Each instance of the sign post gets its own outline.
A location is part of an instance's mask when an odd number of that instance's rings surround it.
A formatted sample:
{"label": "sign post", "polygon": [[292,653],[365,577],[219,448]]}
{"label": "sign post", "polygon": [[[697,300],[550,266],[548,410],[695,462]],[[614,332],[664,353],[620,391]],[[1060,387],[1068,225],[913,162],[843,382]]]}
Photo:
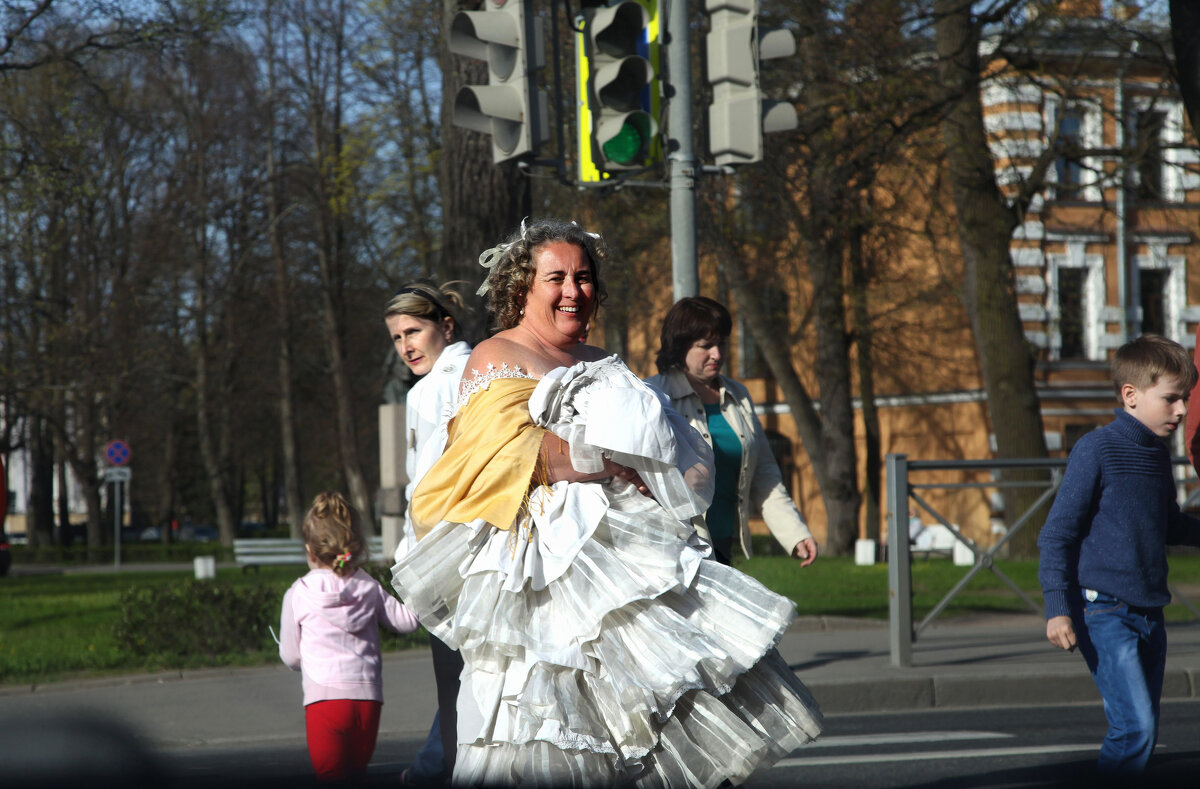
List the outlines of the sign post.
{"label": "sign post", "polygon": [[122,484],[126,485],[125,494],[128,499],[128,485],[131,478],[131,470],[127,467],[131,457],[131,450],[128,444],[121,440],[113,440],[106,445],[104,451],[106,461],[111,465],[105,469],[104,476],[105,482],[113,484],[114,538],[114,569],[120,570],[121,536],[121,527],[124,505],[122,498]]}

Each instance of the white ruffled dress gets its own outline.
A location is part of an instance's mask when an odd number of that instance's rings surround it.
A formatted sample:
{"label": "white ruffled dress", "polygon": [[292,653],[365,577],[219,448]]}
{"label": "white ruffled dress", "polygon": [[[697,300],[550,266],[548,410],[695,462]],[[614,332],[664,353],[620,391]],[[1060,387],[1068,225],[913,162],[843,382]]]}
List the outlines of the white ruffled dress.
{"label": "white ruffled dress", "polygon": [[[822,720],[815,700],[774,649],[795,615],[795,605],[744,574],[706,558],[709,547],[697,537],[688,520],[706,509],[712,494],[712,450],[656,390],[639,381],[616,356],[555,370],[538,381],[529,400],[530,420],[569,442],[572,464],[584,474],[601,470],[604,455],[638,471],[654,495],[652,500],[621,480],[534,486],[516,523],[504,531],[483,520],[438,523],[393,569],[395,588],[433,634],[462,653],[465,662],[458,706],[459,747],[453,780],[456,785],[714,787],[727,780],[735,784],[819,735]],[[464,391],[462,409],[499,377],[526,377],[508,369],[489,371]]]}

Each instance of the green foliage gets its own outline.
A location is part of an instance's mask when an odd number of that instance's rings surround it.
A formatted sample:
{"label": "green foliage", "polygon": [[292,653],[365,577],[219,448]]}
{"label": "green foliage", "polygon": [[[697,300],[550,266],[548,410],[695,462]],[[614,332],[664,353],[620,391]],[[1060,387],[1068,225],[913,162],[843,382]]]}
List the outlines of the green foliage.
{"label": "green foliage", "polygon": [[273,641],[267,627],[278,622],[283,590],[272,584],[239,586],[219,581],[193,581],[163,586],[129,587],[120,596],[120,617],[115,634],[120,647],[149,662],[165,665],[178,665],[200,656],[210,658],[234,652],[270,651]]}

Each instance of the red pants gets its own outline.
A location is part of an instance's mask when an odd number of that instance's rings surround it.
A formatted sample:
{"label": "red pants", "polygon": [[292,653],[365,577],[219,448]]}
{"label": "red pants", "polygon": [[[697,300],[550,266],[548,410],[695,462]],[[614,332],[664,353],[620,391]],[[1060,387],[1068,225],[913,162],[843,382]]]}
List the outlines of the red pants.
{"label": "red pants", "polygon": [[367,765],[375,748],[382,702],[340,699],[316,702],[305,707],[306,732],[309,755],[318,779],[324,781],[361,781],[365,779]]}

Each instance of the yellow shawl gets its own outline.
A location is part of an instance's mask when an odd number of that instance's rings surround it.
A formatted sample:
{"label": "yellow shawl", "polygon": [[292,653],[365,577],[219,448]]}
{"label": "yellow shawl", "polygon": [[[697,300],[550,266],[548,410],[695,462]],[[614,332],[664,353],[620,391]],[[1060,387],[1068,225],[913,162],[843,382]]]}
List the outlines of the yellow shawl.
{"label": "yellow shawl", "polygon": [[414,491],[411,511],[415,533],[419,540],[441,521],[465,523],[481,518],[501,530],[509,529],[517,517],[531,483],[545,430],[532,424],[527,402],[537,384],[536,380],[524,378],[499,378],[491,381],[485,389],[474,392],[467,403],[449,422],[447,446],[441,457],[420,481]]}

